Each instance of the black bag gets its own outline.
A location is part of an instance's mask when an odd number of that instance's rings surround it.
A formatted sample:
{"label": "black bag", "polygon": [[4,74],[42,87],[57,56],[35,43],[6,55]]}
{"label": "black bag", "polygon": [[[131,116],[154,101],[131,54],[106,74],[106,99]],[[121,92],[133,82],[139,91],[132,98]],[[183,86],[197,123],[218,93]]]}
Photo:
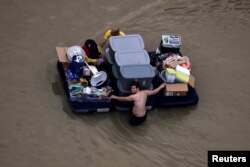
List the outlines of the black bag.
{"label": "black bag", "polygon": [[98,49],[97,45],[95,41],[91,39],[87,39],[85,42],[84,46],[83,48],[89,58],[94,59],[98,59],[100,57],[100,53]]}

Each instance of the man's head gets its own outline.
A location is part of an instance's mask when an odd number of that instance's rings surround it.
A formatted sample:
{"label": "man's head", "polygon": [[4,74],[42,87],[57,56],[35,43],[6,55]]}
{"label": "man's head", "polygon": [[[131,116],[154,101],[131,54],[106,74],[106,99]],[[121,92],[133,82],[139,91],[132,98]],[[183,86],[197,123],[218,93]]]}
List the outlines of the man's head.
{"label": "man's head", "polygon": [[115,27],[117,26],[111,28],[111,34],[112,36],[116,36],[119,35],[119,31],[120,31],[119,27]]}
{"label": "man's head", "polygon": [[139,90],[140,84],[138,82],[134,81],[131,85],[131,90],[132,94],[134,94],[138,92]]}

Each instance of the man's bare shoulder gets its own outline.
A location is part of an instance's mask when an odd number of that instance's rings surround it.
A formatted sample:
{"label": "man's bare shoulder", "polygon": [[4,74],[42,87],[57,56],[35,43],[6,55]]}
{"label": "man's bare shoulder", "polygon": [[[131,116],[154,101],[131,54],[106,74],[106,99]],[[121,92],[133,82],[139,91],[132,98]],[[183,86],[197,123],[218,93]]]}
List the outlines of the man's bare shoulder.
{"label": "man's bare shoulder", "polygon": [[140,94],[137,93],[135,94],[128,95],[130,96],[128,97],[135,98]]}
{"label": "man's bare shoulder", "polygon": [[147,95],[147,90],[141,90],[137,93],[133,95],[136,95],[136,97],[141,97]]}
{"label": "man's bare shoulder", "polygon": [[143,93],[147,94],[153,91],[151,90],[143,90]]}

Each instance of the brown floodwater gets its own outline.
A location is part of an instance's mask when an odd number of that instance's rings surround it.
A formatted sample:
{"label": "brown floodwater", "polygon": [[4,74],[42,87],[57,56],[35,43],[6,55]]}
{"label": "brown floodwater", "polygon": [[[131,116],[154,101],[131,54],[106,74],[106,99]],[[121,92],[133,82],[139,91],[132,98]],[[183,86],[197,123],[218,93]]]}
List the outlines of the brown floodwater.
{"label": "brown floodwater", "polygon": [[[165,0],[148,0],[126,1],[111,0],[107,1],[93,0],[77,0],[73,1],[61,0],[26,1],[16,0],[0,0],[0,7],[0,106],[0,167],[7,167],[93,167],[99,166],[106,167],[164,167],[207,167],[207,150],[250,150],[250,91],[249,87],[250,81],[250,41],[250,2],[246,0],[179,0],[175,1]],[[200,98],[200,102],[196,106],[168,108],[157,108],[149,112],[149,116],[144,125],[137,128],[130,127],[127,122],[128,112],[118,112],[86,114],[77,115],[72,113],[59,81],[56,65],[57,59],[55,46],[70,46],[83,43],[87,38],[92,38],[99,42],[105,30],[112,25],[117,25],[128,34],[139,34],[143,37],[146,50],[155,50],[158,46],[162,33],[181,34],[183,43],[181,50],[184,55],[190,58],[192,65],[192,73],[196,78],[196,88]]]}

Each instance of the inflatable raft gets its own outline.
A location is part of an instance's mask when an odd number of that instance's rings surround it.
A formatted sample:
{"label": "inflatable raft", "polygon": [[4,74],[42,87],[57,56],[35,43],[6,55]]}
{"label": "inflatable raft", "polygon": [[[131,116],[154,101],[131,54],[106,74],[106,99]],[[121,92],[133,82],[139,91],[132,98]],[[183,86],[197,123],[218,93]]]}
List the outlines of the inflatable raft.
{"label": "inflatable raft", "polygon": [[[147,102],[146,107],[149,110],[159,106],[167,107],[176,106],[190,105],[198,103],[199,99],[198,95],[194,86],[195,78],[191,75],[186,76],[177,71],[174,77],[169,79],[168,72],[169,66],[165,66],[166,57],[173,53],[178,54],[183,57],[180,51],[180,43],[176,42],[170,45],[166,45],[163,38],[157,51],[151,52],[146,51],[144,47],[144,42],[141,36],[137,34],[131,34],[133,35],[117,36],[110,37],[108,46],[106,49],[106,65],[104,71],[107,75],[107,81],[102,85],[95,86],[89,81],[93,78],[92,73],[87,79],[87,84],[80,83],[80,78],[78,83],[69,82],[69,75],[67,72],[68,67],[71,63],[68,57],[67,52],[69,48],[65,47],[56,47],[58,58],[57,67],[61,80],[73,111],[80,113],[87,112],[107,112],[113,109],[120,111],[129,111],[132,107],[132,102],[127,102],[111,101],[107,94],[98,92],[101,90],[107,92],[107,87],[113,91],[113,94],[120,96],[125,96],[130,95],[130,84],[134,81],[140,82],[141,88],[139,89],[153,89],[159,86],[163,82],[167,83],[166,89],[162,90],[158,94],[149,97]],[[77,89],[81,89],[80,94],[74,96]],[[75,90],[71,88],[75,86]],[[86,90],[87,87],[90,90]]]}

